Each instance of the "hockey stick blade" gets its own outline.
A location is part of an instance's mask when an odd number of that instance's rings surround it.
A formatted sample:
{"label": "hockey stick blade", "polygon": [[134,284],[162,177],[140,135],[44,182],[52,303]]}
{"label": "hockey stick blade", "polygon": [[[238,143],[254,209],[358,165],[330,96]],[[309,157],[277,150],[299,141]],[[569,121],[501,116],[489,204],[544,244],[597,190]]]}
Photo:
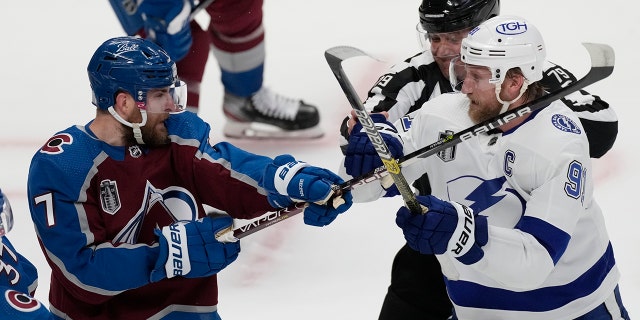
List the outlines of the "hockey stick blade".
{"label": "hockey stick blade", "polygon": [[[565,87],[531,101],[518,107],[507,111],[497,116],[470,127],[457,133],[453,134],[404,156],[398,160],[399,166],[407,166],[424,158],[432,155],[478,135],[505,124],[515,119],[525,115],[544,108],[552,102],[582,89],[587,86],[606,78],[613,72],[615,61],[615,54],[613,49],[609,45],[596,43],[583,43],[589,54],[591,62],[591,67],[588,73],[583,77],[577,81]],[[387,174],[385,166],[381,166],[369,172],[345,182],[340,185],[341,189],[348,190],[384,177]]]}
{"label": "hockey stick blade", "polygon": [[337,46],[329,49],[325,51],[325,57],[330,68],[335,76],[350,104],[354,110],[357,117],[387,171],[392,178],[407,207],[416,215],[425,212],[417,200],[410,186],[402,174],[398,162],[392,155],[386,143],[377,129],[369,114],[360,100],[355,90],[348,79],[342,66],[342,61],[353,57],[362,56],[370,56],[363,51],[354,47],[344,46]]}

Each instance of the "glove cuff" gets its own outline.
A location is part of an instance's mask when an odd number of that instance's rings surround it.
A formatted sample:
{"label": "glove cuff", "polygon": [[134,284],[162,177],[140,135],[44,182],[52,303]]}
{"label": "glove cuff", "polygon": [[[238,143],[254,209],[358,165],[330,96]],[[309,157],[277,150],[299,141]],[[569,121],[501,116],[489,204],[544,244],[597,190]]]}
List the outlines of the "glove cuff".
{"label": "glove cuff", "polygon": [[171,242],[168,245],[168,258],[165,264],[165,270],[168,279],[178,275],[183,276],[187,274],[191,271],[191,267],[188,247],[187,246],[187,234],[184,222],[178,222],[162,228],[162,234],[166,240]]}
{"label": "glove cuff", "polygon": [[276,169],[274,179],[274,187],[277,192],[282,195],[287,195],[288,193],[287,189],[290,182],[298,171],[299,171],[303,168],[309,166],[306,162],[295,161],[282,165]]}
{"label": "glove cuff", "polygon": [[488,224],[486,216],[476,215],[474,219],[475,221],[475,240],[468,252],[461,256],[457,257],[456,256],[457,260],[466,265],[470,265],[475,263],[482,259],[484,255],[484,252],[481,247],[487,244],[488,238]]}
{"label": "glove cuff", "polygon": [[154,229],[154,233],[159,239],[159,244],[157,248],[159,252],[154,268],[151,272],[150,277],[150,282],[156,282],[166,278],[167,275],[165,270],[165,266],[168,256],[168,244],[166,240],[162,235],[162,231],[158,228]]}

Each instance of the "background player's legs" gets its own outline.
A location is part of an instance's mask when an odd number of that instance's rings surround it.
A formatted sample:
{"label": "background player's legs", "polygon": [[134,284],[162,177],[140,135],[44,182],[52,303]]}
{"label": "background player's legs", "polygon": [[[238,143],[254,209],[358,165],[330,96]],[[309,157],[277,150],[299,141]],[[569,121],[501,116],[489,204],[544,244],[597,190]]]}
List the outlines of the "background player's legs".
{"label": "background player's legs", "polygon": [[211,17],[209,29],[212,39],[212,49],[220,67],[222,81],[225,91],[223,106],[227,121],[224,130],[224,134],[231,137],[275,137],[308,138],[318,137],[323,134],[319,127],[319,115],[316,107],[307,104],[300,100],[288,98],[275,93],[267,88],[263,87],[263,76],[265,55],[264,32],[262,22],[262,0],[240,0],[228,1],[218,0],[208,7],[207,11]]}
{"label": "background player's legs", "polygon": [[193,21],[190,24],[193,42],[188,53],[184,58],[177,62],[177,67],[179,71],[179,76],[187,85],[188,92],[187,97],[187,110],[197,113],[199,108],[200,88],[209,54],[210,50],[210,37],[207,31],[203,30],[197,22]]}
{"label": "background player's legs", "polygon": [[452,305],[448,297],[439,263],[434,255],[424,255],[412,249],[406,244],[397,252],[392,265],[391,282],[380,312],[379,320],[393,320],[397,319],[410,320],[446,320],[452,313]]}

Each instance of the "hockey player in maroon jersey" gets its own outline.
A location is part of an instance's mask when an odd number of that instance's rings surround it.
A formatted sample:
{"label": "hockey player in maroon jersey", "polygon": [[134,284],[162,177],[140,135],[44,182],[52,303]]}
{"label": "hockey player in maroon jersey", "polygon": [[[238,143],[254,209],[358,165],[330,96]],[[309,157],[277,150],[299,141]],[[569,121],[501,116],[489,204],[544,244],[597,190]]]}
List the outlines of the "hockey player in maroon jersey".
{"label": "hockey player in maroon jersey", "polygon": [[[52,271],[49,299],[52,313],[59,319],[220,319],[217,311],[218,295],[216,274],[236,259],[240,251],[240,243],[230,234],[233,219],[252,219],[272,210],[291,206],[295,202],[305,202],[304,221],[309,225],[326,226],[351,205],[351,193],[334,194],[333,186],[344,182],[332,172],[297,161],[291,155],[282,155],[273,159],[244,151],[228,143],[209,144],[210,126],[193,113],[184,111],[185,84],[178,79],[176,65],[164,50],[151,41],[133,37],[121,37],[107,40],[96,50],[87,67],[97,117],[84,125],[75,125],[53,135],[33,157],[29,171],[28,188],[29,206],[40,244]],[[229,215],[206,215],[204,204],[225,212]]]}
{"label": "hockey player in maroon jersey", "polygon": [[139,34],[159,44],[177,63],[180,78],[188,84],[188,110],[197,112],[199,108],[201,90],[207,90],[201,84],[210,52],[214,55],[220,69],[224,93],[222,107],[227,120],[222,131],[226,136],[236,138],[316,138],[322,136],[323,132],[319,126],[320,117],[317,108],[299,99],[290,98],[277,93],[263,85],[263,78],[265,59],[265,31],[263,25],[263,0],[217,0],[213,1],[201,0],[197,4],[203,7],[210,21],[205,31],[196,21],[191,21],[191,13],[195,4],[193,0],[146,0],[142,1],[122,0],[110,0],[111,5],[128,35]]}
{"label": "hockey player in maroon jersey", "polygon": [[52,319],[52,316],[44,305],[33,297],[38,284],[38,276],[37,271],[34,265],[17,251],[9,240],[6,235],[12,228],[14,222],[13,218],[12,209],[8,199],[4,193],[0,189],[0,319],[25,320],[43,320]]}

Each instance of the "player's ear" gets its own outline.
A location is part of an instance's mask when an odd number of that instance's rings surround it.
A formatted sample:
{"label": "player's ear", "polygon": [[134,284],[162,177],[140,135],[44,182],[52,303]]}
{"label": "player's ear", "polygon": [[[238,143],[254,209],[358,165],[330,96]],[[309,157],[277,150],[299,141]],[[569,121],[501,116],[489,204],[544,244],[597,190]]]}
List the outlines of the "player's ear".
{"label": "player's ear", "polygon": [[525,79],[521,72],[510,72],[514,70],[510,70],[507,74],[503,83],[502,92],[508,93],[508,100],[513,99],[519,95],[521,89],[524,84]]}
{"label": "player's ear", "polygon": [[121,91],[116,94],[114,101],[114,109],[119,115],[125,119],[128,119],[135,107],[136,109],[135,103],[129,94],[123,91]]}

